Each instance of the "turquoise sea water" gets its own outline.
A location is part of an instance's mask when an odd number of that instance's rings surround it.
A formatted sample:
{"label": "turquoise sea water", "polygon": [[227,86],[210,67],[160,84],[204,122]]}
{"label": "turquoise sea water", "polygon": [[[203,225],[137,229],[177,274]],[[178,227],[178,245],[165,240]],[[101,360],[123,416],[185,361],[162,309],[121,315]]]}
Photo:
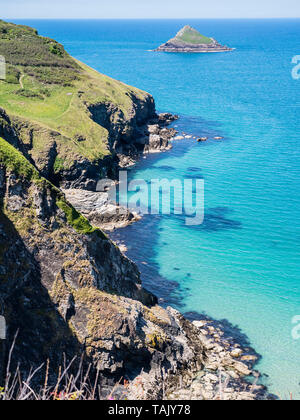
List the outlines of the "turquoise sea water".
{"label": "turquoise sea water", "polygon": [[[151,92],[155,97],[158,109],[181,114],[177,129],[199,136],[224,136],[224,142],[212,141],[201,144],[188,140],[174,143],[173,151],[144,159],[131,173],[132,178],[184,178],[194,176],[205,179],[205,221],[201,227],[188,227],[181,216],[147,216],[140,222],[117,233],[118,237],[130,242],[129,256],[137,261],[143,273],[144,284],[155,293],[184,312],[196,311],[218,319],[226,319],[247,335],[252,345],[263,356],[258,368],[269,377],[265,381],[273,392],[285,397],[292,391],[295,398],[300,399],[300,341],[292,338],[292,318],[300,313],[300,147],[299,97],[300,81],[291,79],[292,57],[300,54],[300,20],[166,21],[27,21],[23,22],[36,27],[40,33],[57,39],[63,43],[72,55],[108,75]],[[203,33],[235,48],[235,52],[222,54],[158,54],[147,51],[165,42],[186,23],[193,25]]]}

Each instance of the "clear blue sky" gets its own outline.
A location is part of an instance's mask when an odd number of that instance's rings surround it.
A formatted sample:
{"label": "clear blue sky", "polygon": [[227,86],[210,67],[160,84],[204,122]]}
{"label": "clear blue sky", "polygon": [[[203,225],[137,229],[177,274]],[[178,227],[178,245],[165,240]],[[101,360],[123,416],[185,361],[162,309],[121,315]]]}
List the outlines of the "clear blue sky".
{"label": "clear blue sky", "polygon": [[2,19],[33,18],[192,18],[245,18],[300,17],[300,0],[110,0],[0,0],[0,15]]}

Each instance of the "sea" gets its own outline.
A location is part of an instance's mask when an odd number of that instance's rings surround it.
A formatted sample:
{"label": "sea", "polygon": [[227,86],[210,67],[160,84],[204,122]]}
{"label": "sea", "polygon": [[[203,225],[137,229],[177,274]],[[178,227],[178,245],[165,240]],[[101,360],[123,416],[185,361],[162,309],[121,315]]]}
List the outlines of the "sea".
{"label": "sea", "polygon": [[[294,57],[300,54],[300,20],[185,20],[27,20],[17,21],[37,28],[41,35],[51,37],[62,43],[70,54],[101,72],[126,83],[150,92],[155,98],[158,111],[177,113],[181,118],[174,124],[178,131],[197,137],[208,137],[208,141],[199,143],[194,138],[174,141],[172,151],[153,155],[141,160],[129,173],[129,179],[143,179],[149,182],[153,179],[204,179],[205,215],[202,225],[186,225],[183,215],[145,215],[142,220],[114,234],[115,238],[127,244],[129,257],[136,261],[141,271],[144,286],[156,294],[165,305],[170,305],[185,313],[201,314],[231,325],[262,356],[257,367],[263,375],[262,380],[272,392],[282,398],[300,399],[300,294],[300,116],[299,112],[300,80],[291,75],[297,61]],[[207,54],[183,54],[157,53],[150,51],[170,39],[187,23],[205,34],[235,49],[229,53]],[[213,137],[224,137],[217,141]]]}

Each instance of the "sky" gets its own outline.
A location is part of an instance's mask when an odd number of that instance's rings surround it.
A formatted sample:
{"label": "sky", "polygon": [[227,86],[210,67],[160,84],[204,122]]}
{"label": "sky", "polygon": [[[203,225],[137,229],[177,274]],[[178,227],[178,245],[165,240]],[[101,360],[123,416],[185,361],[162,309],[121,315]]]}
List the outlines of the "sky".
{"label": "sky", "polygon": [[252,18],[275,18],[300,17],[300,0],[250,0],[246,1],[240,0],[148,0],[51,0],[0,0],[0,15],[2,19],[51,18],[133,18]]}

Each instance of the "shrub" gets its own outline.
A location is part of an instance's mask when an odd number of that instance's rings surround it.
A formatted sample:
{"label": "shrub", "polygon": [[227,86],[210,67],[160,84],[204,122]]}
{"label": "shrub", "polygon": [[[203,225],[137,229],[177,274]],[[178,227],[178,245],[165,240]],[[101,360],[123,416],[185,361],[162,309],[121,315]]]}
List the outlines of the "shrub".
{"label": "shrub", "polygon": [[16,68],[11,65],[8,64],[6,67],[6,77],[5,81],[8,83],[14,84],[18,84],[19,82],[20,75],[20,71]]}
{"label": "shrub", "polygon": [[20,89],[16,91],[15,94],[29,98],[32,98],[43,99],[43,97],[40,93],[32,91],[33,90],[27,89]]}
{"label": "shrub", "polygon": [[80,77],[81,69],[74,59],[65,51],[63,46],[52,39],[38,36],[36,30],[25,26],[16,25],[0,21],[0,55],[4,56],[10,69],[9,73],[10,77],[7,81],[11,83],[17,83],[17,72],[20,72],[20,66],[23,73],[28,74],[37,79],[38,81],[69,86]]}

